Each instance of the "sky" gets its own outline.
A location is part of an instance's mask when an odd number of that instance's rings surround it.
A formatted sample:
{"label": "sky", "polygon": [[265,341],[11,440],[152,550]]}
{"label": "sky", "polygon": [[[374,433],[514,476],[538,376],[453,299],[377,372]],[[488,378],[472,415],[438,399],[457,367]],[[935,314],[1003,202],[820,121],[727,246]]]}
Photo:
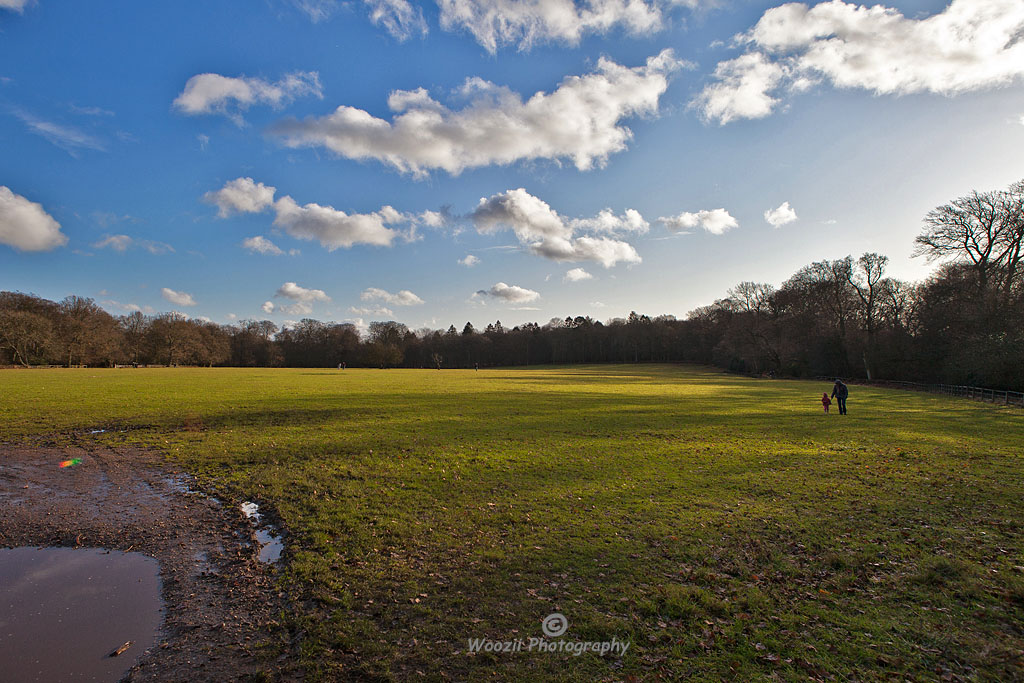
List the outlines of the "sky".
{"label": "sky", "polygon": [[682,317],[747,280],[779,285],[805,264],[869,252],[888,255],[890,276],[919,281],[935,266],[911,255],[927,211],[967,192],[1001,189],[1024,177],[1024,3],[1019,0],[894,0],[872,7],[839,1],[781,4],[751,0],[182,0],[175,2],[0,0],[0,288],[58,300],[71,294],[90,297],[114,315],[175,311],[220,323],[264,318],[285,326],[307,317],[366,326],[372,320],[398,320],[412,329],[516,324],[585,314],[601,321],[637,312]]}

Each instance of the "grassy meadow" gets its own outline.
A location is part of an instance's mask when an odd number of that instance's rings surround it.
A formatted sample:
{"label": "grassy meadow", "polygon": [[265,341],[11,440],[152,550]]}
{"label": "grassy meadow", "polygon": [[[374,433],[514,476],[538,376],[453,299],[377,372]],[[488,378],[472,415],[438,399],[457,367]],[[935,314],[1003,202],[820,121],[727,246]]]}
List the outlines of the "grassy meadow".
{"label": "grassy meadow", "polygon": [[[158,369],[5,371],[0,374],[0,441],[28,443],[42,435],[59,442],[73,438],[156,448],[226,501],[255,500],[287,529],[286,560],[274,570],[295,611],[284,615],[310,679],[471,680],[825,679],[1004,680],[1024,677],[1024,411],[943,397],[852,386],[848,416],[823,415],[819,399],[827,383],[740,378],[701,368],[674,366],[580,366],[559,368],[466,371],[406,370]],[[565,639],[631,641],[625,656],[467,652],[468,638],[539,638],[542,618],[558,610],[570,621]],[[126,429],[90,436],[95,428]]]}

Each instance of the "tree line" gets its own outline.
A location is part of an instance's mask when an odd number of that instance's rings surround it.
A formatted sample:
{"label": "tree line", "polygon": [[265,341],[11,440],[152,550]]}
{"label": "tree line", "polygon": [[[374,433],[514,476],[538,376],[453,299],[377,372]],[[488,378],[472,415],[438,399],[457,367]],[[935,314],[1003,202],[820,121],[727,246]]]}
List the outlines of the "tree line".
{"label": "tree line", "polygon": [[888,257],[873,253],[815,262],[800,269],[781,285],[741,281],[719,300],[691,311],[684,319],[637,314],[602,322],[583,315],[505,328],[499,321],[477,330],[468,322],[461,328],[411,330],[395,321],[372,322],[364,334],[350,323],[325,323],[309,318],[283,330],[271,321],[247,320],[230,326],[190,319],[180,313],[111,315],[90,299],[72,295],[59,302],[17,292],[0,292],[0,364],[29,366],[39,364],[106,366],[139,364],[263,367],[414,367],[445,368],[613,362],[693,362],[716,365],[731,371],[803,377],[820,375],[970,384],[1024,390],[1024,278],[1021,263],[1024,234],[1024,184],[1023,180],[1004,190],[969,193],[927,213],[914,253],[939,264],[923,282],[911,283],[886,276]]}

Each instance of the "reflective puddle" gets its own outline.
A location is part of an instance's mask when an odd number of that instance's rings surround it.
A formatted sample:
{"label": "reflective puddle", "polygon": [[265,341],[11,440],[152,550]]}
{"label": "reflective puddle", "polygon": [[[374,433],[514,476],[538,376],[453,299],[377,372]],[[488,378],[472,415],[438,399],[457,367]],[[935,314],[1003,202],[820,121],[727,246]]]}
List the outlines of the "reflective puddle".
{"label": "reflective puddle", "polygon": [[258,558],[261,563],[276,563],[280,558],[283,548],[283,541],[279,531],[271,525],[263,523],[258,504],[253,502],[243,502],[240,509],[254,525],[256,538],[260,546]]}
{"label": "reflective puddle", "polygon": [[[38,548],[0,549],[0,679],[8,683],[36,681],[118,681],[131,667],[139,655],[156,645],[162,619],[159,568],[156,560],[141,554],[98,549]],[[130,646],[118,656],[110,655],[130,642]]]}

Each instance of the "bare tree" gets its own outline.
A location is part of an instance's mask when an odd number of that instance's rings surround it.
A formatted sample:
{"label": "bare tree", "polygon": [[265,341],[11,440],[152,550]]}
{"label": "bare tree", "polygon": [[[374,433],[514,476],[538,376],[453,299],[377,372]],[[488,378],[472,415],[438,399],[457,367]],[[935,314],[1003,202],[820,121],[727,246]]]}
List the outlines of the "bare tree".
{"label": "bare tree", "polygon": [[1024,180],[1011,185],[1006,191],[974,192],[929,211],[924,220],[924,230],[916,239],[915,256],[924,256],[930,260],[944,260],[972,264],[980,291],[987,290],[994,275],[997,280],[997,287],[1007,294],[1012,286],[1022,257],[1022,243],[1024,239]]}
{"label": "bare tree", "polygon": [[42,357],[53,346],[53,326],[49,319],[37,313],[23,310],[0,310],[0,345],[10,351],[14,362],[27,367],[36,359]]}
{"label": "bare tree", "polygon": [[860,312],[867,338],[867,343],[862,354],[866,375],[869,380],[873,378],[873,357],[875,349],[875,336],[877,329],[881,298],[883,293],[883,274],[889,258],[875,253],[865,253],[856,261],[855,266],[846,272],[847,281],[856,293],[861,303]]}

